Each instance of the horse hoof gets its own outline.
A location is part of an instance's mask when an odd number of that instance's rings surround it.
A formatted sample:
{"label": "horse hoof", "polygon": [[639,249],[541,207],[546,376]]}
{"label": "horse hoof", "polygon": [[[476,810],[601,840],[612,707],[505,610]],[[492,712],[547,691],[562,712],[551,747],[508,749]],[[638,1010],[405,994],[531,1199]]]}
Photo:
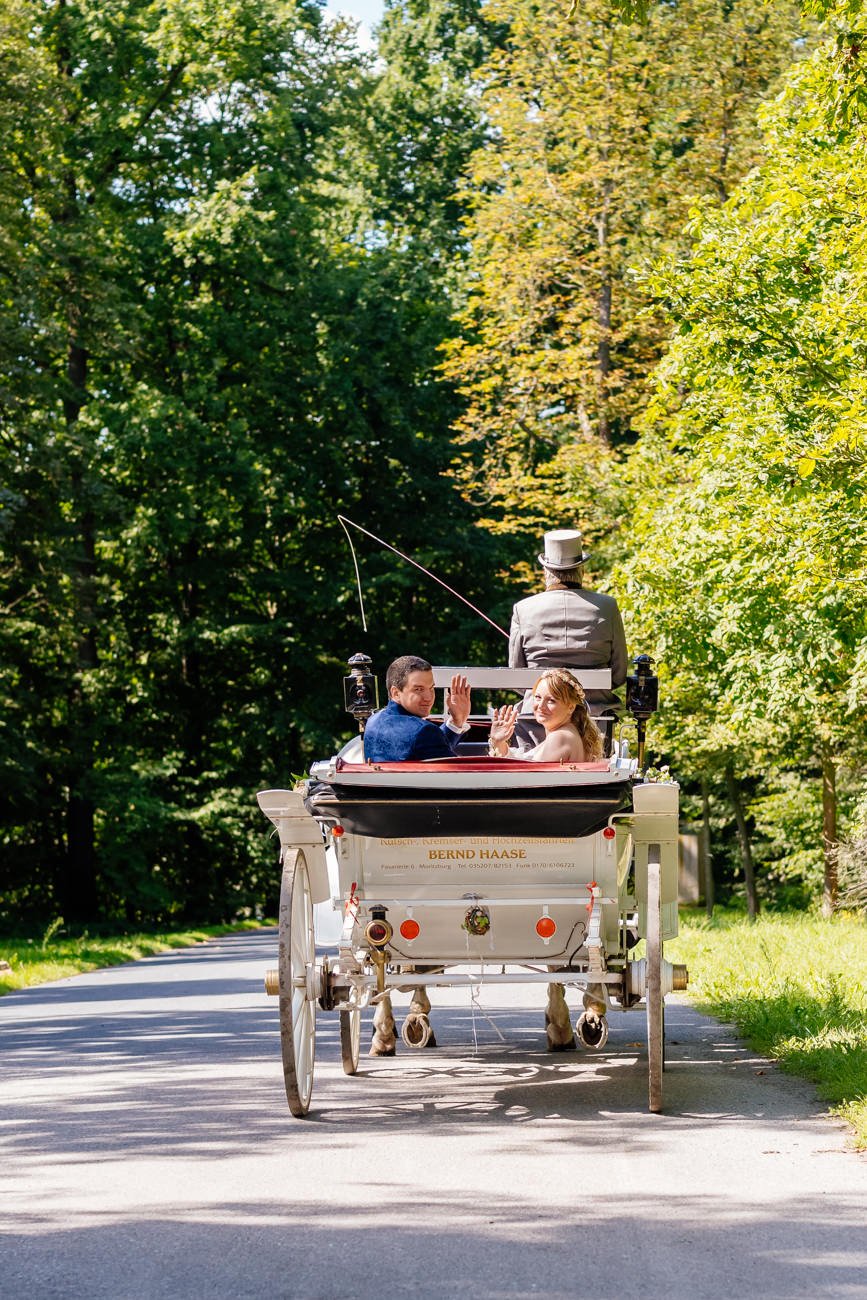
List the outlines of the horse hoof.
{"label": "horse hoof", "polygon": [[436,1046],[435,1036],[426,1013],[409,1013],[401,1029],[401,1037],[406,1046],[413,1049],[421,1049],[432,1046]]}
{"label": "horse hoof", "polygon": [[372,1057],[394,1057],[396,1054],[396,1047],[379,1047],[375,1045],[371,1045],[368,1055]]}
{"label": "horse hoof", "polygon": [[548,1052],[556,1052],[577,1051],[577,1045],[573,1034],[572,1038],[569,1042],[563,1043],[552,1043],[550,1040],[547,1045]]}

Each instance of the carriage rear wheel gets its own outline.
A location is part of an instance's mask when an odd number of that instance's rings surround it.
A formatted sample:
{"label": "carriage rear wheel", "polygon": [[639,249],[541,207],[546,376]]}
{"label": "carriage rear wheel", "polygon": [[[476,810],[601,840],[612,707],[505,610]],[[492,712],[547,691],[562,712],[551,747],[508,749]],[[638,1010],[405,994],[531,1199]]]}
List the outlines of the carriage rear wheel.
{"label": "carriage rear wheel", "polygon": [[295,1117],[304,1117],[309,1110],[313,1079],[315,1048],[316,968],[312,904],[308,868],[301,849],[287,849],[284,853],[279,916],[279,1001],[281,1044],[285,1088],[290,1111]]}
{"label": "carriage rear wheel", "polygon": [[648,1058],[648,1104],[650,1112],[657,1113],[662,1109],[662,1078],[664,1067],[664,1001],[662,989],[662,928],[661,923],[660,854],[659,845],[650,845],[648,851],[646,947],[646,1001]]}
{"label": "carriage rear wheel", "polygon": [[358,1067],[360,1056],[361,1030],[361,1013],[359,1007],[354,1007],[339,1012],[341,1054],[343,1069],[347,1075],[354,1075]]}

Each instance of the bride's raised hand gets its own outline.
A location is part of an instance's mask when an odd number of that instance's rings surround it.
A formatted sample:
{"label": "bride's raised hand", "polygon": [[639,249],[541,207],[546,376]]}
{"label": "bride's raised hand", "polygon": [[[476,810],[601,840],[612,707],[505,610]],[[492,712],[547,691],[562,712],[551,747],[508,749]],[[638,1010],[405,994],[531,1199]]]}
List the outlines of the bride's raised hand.
{"label": "bride's raised hand", "polygon": [[508,746],[508,742],[514,733],[516,722],[520,712],[520,705],[508,705],[493,709],[490,733],[490,741],[492,749]]}

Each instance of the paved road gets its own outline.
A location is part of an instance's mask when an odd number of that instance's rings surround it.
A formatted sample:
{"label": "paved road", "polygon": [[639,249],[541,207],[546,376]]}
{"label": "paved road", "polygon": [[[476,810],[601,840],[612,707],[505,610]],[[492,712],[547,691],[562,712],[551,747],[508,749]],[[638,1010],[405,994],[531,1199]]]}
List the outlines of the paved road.
{"label": "paved road", "polygon": [[1,1285],[4,1300],[135,1300],[291,1297],[303,1300],[362,1300],[371,1295],[413,1300],[662,1297],[677,1299],[867,1297],[867,1161],[846,1149],[845,1131],[824,1117],[807,1086],[785,1077],[740,1046],[729,1030],[670,1000],[666,1115],[647,1114],[642,1013],[614,1017],[608,1048],[601,1055],[544,1053],[538,990],[499,987],[482,990],[483,1014],[470,1006],[467,991],[438,991],[433,1016],[442,1048],[385,1060],[363,1060],[359,1076],[347,1079],[340,1070],[336,1015],[320,1016],[314,1113],[304,1122],[290,1118],[282,1090],[275,1003],[261,993],[262,972],[273,963],[274,934],[242,935],[0,999]]}

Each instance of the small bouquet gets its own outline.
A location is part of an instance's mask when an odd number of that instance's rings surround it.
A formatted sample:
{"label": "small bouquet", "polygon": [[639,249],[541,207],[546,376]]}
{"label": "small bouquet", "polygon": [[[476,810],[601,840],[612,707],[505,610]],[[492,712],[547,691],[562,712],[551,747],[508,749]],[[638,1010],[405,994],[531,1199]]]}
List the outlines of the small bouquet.
{"label": "small bouquet", "polygon": [[676,783],[675,779],[671,774],[668,764],[660,767],[648,767],[643,774],[643,780],[647,783],[670,784]]}

